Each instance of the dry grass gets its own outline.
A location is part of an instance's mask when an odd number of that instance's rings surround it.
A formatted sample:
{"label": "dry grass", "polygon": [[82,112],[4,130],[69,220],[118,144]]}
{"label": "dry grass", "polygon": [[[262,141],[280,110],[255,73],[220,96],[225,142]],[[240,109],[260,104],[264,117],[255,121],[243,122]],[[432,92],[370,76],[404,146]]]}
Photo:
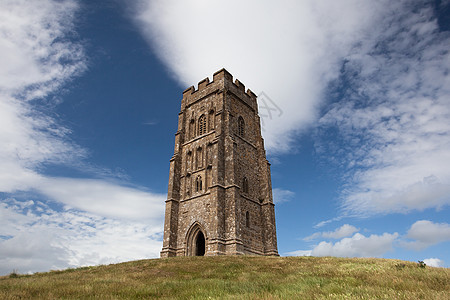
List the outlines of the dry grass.
{"label": "dry grass", "polygon": [[0,299],[21,299],[38,298],[61,299],[79,299],[88,298],[111,299],[131,298],[138,299],[158,298],[171,299],[347,299],[450,299],[450,269],[425,267],[420,269],[417,263],[380,259],[351,259],[323,257],[253,257],[191,257],[147,260],[130,262],[114,265],[82,268],[29,275],[22,275],[12,278],[8,276],[0,278]]}

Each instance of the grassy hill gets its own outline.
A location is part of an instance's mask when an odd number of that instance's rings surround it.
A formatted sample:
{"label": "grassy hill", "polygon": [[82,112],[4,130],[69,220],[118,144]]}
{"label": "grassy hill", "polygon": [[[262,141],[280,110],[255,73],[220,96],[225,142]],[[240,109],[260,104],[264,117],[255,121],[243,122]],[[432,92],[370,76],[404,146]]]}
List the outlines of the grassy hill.
{"label": "grassy hill", "polygon": [[55,298],[97,298],[101,299],[130,298],[207,299],[318,299],[323,298],[380,299],[450,299],[450,269],[426,267],[422,268],[415,263],[396,260],[376,259],[353,259],[322,257],[221,257],[189,257],[135,261],[113,265],[89,267],[29,275],[14,275],[0,277],[0,299]]}

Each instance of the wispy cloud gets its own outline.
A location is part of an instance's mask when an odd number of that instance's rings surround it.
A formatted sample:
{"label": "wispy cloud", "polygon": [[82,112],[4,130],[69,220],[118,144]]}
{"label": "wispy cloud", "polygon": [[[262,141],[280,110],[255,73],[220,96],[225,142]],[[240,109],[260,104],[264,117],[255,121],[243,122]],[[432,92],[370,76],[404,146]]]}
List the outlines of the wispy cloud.
{"label": "wispy cloud", "polygon": [[23,99],[34,99],[46,96],[62,84],[85,69],[84,53],[81,44],[72,42],[65,36],[72,34],[74,16],[78,9],[78,1],[61,1],[45,0],[37,2],[31,2],[23,0],[15,1],[2,1],[0,13],[0,52],[2,59],[2,67],[0,71],[0,89],[2,96],[9,95],[15,95]]}
{"label": "wispy cloud", "polygon": [[27,188],[39,179],[38,168],[44,163],[68,163],[85,156],[85,150],[72,143],[68,137],[70,130],[61,126],[56,120],[43,112],[48,96],[64,83],[85,70],[86,66],[83,50],[79,43],[69,41],[64,37],[74,29],[72,21],[77,10],[77,3],[73,1],[41,1],[37,2],[21,1],[1,1],[0,6],[0,57],[2,57],[2,67],[0,71],[0,139],[2,146],[0,152],[0,191],[11,192]]}
{"label": "wispy cloud", "polygon": [[331,96],[339,99],[320,120],[324,136],[331,129],[338,133],[333,144],[319,143],[317,148],[324,156],[337,163],[344,171],[346,185],[342,192],[342,208],[348,213],[363,215],[378,213],[405,212],[430,208],[439,208],[450,203],[450,170],[443,162],[450,161],[450,74],[449,34],[439,30],[432,4],[417,7],[413,0],[390,5],[392,9],[368,36],[346,56],[339,79],[330,86]]}
{"label": "wispy cloud", "polygon": [[339,221],[343,219],[346,216],[344,215],[340,215],[340,216],[332,218],[333,219],[329,219],[322,221],[321,221],[312,227],[316,228],[320,228],[324,226],[333,222]]}
{"label": "wispy cloud", "polygon": [[159,122],[155,121],[151,120],[153,121],[147,121],[142,123],[143,125],[147,125],[150,126],[158,124],[158,123]]}
{"label": "wispy cloud", "polygon": [[[61,125],[58,119],[51,116],[53,96],[58,95],[60,88],[87,69],[87,61],[81,42],[76,39],[74,22],[79,11],[78,1],[43,0],[39,1],[0,1],[0,145],[0,247],[0,273],[4,274],[17,268],[20,272],[30,272],[88,264],[95,264],[147,257],[157,257],[160,246],[164,200],[164,195],[152,193],[144,188],[131,186],[105,175],[110,172],[92,167],[83,161],[87,156],[87,150],[79,146],[70,139],[70,129]],[[90,167],[91,175],[100,175],[104,179],[62,178],[48,177],[42,171],[47,164],[74,166],[81,165]]]}
{"label": "wispy cloud", "polygon": [[57,201],[66,205],[70,208],[74,208],[106,217],[119,219],[138,220],[143,220],[155,226],[161,224],[164,213],[164,205],[165,195],[151,193],[147,191],[133,187],[128,187],[120,185],[116,182],[108,182],[104,180],[69,178],[52,178],[46,177],[41,180],[39,184],[35,189],[49,198]]}
{"label": "wispy cloud", "polygon": [[359,229],[353,226],[348,224],[345,224],[333,231],[323,232],[317,232],[303,239],[303,240],[308,241],[313,240],[319,238],[336,239],[340,239],[344,237],[350,236],[354,233],[359,231]]}
{"label": "wispy cloud", "polygon": [[297,251],[293,251],[284,253],[284,255],[289,256],[311,256],[311,252],[313,251],[309,250],[295,250]]}
{"label": "wispy cloud", "polygon": [[292,200],[295,195],[295,193],[289,190],[278,188],[274,188],[273,191],[273,199],[274,203],[279,204]]}

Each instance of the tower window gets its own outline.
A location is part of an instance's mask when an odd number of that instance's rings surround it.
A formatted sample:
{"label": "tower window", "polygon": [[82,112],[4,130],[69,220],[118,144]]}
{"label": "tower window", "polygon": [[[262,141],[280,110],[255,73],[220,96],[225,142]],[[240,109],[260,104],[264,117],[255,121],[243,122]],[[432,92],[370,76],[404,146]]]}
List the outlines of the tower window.
{"label": "tower window", "polygon": [[197,176],[196,183],[196,191],[198,192],[202,191],[202,178],[201,176]]}
{"label": "tower window", "polygon": [[243,181],[242,188],[244,193],[248,193],[248,179],[245,177],[244,176]]}
{"label": "tower window", "polygon": [[238,122],[238,135],[242,137],[244,137],[245,131],[245,124],[244,119],[240,116],[239,115]]}
{"label": "tower window", "polygon": [[201,135],[205,134],[206,132],[206,117],[203,113],[203,115],[201,115],[198,121],[198,134]]}
{"label": "tower window", "polygon": [[250,227],[250,215],[248,210],[246,213],[246,227]]}

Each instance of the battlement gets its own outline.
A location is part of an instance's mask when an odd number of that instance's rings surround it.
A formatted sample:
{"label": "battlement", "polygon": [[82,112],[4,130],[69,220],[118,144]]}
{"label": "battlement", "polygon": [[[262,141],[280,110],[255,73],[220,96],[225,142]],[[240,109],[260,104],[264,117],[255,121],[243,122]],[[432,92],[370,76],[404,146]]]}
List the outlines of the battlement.
{"label": "battlement", "polygon": [[224,68],[221,69],[213,74],[213,79],[211,82],[208,77],[202,80],[198,84],[197,90],[193,85],[183,91],[183,98],[186,98],[199,92],[201,92],[211,85],[218,82],[223,82],[224,87],[226,82],[228,82],[238,90],[239,90],[248,96],[252,100],[256,101],[257,96],[249,89],[245,90],[245,85],[237,79],[233,82],[233,76]]}
{"label": "battlement", "polygon": [[222,69],[218,71],[213,74],[213,81],[214,81],[222,79],[229,79],[227,80],[231,81],[233,80],[233,76],[224,68],[222,68]]}

